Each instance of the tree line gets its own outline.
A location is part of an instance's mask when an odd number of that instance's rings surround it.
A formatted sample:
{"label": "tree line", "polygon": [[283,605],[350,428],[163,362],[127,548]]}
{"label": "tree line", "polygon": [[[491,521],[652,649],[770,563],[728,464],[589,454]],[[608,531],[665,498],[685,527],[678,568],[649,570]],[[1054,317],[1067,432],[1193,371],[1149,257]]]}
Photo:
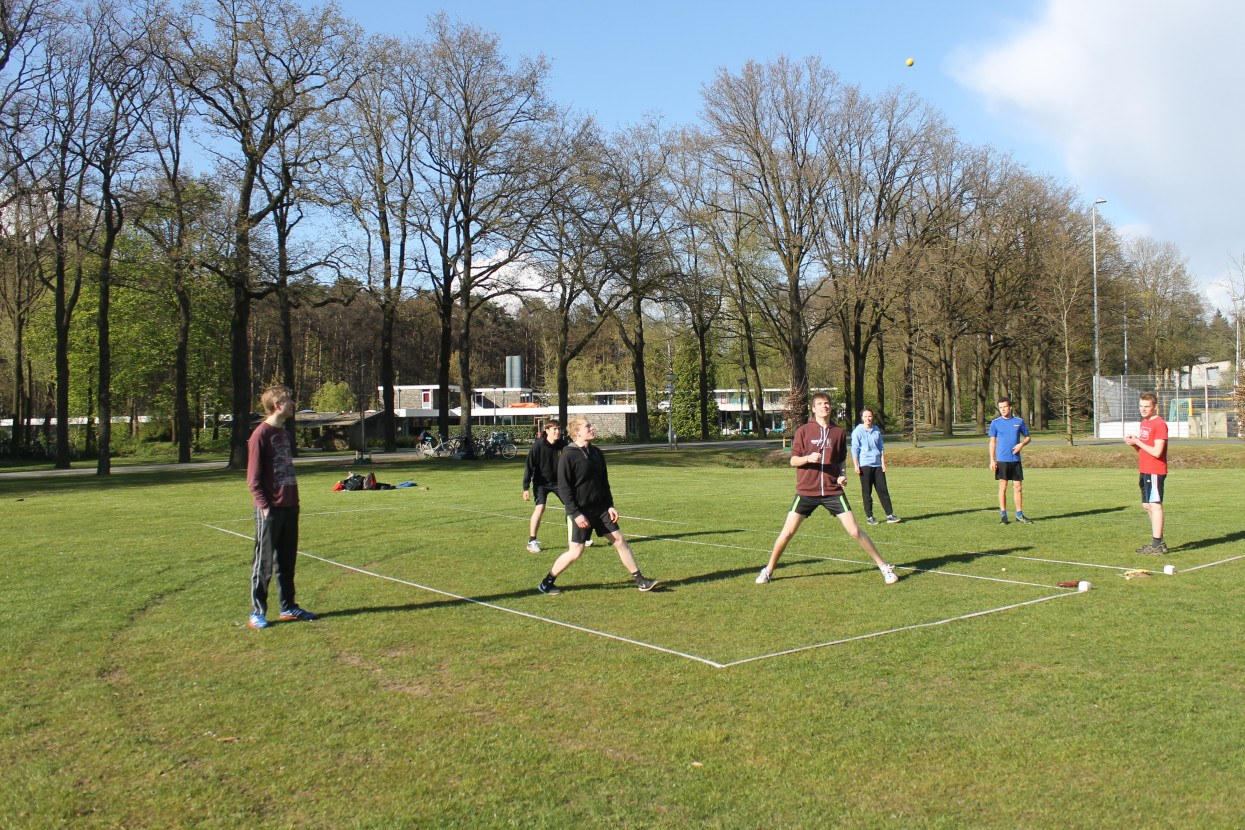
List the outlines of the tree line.
{"label": "tree line", "polygon": [[[594,384],[633,389],[640,413],[648,412],[676,365],[705,437],[715,429],[710,390],[742,381],[753,423],[764,424],[764,387],[782,386],[788,425],[806,420],[809,386],[836,386],[852,420],[867,404],[887,426],[908,431],[925,422],[944,431],[968,416],[983,430],[995,395],[1010,391],[1035,423],[1086,413],[1097,295],[1102,372],[1124,371],[1120,334],[1129,320],[1130,372],[1161,373],[1231,350],[1228,321],[1207,309],[1176,246],[1149,238],[1122,240],[1075,190],[990,148],[966,144],[937,110],[902,88],[871,95],[812,56],[722,69],[702,87],[703,115],[695,124],[670,125],[655,117],[611,131],[548,95],[549,60],[507,57],[498,38],[481,27],[434,14],[418,39],[368,33],[333,5],[306,7],[284,0],[211,0],[182,4],[110,0],[21,0],[0,6],[0,302],[8,383],[0,404],[14,418],[13,449],[29,439],[24,420],[47,411],[56,418],[56,465],[70,463],[70,417],[90,416],[98,473],[108,473],[114,414],[167,411],[182,462],[190,460],[192,434],[208,413],[229,420],[231,465],[242,466],[252,410],[262,385],[284,382],[306,401],[327,384],[380,391],[385,447],[396,446],[395,385],[433,382],[441,388],[438,430],[450,431],[450,383],[459,384],[460,431],[471,432],[472,387],[499,382],[502,355],[524,354],[533,386],[557,402],[564,421],[572,394]],[[649,419],[639,417],[637,440],[649,439]]]}

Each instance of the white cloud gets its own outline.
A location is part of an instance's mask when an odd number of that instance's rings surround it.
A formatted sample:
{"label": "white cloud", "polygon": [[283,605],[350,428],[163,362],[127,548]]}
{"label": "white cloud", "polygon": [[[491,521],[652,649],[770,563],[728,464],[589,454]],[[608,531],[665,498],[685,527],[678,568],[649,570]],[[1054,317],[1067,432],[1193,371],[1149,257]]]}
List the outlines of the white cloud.
{"label": "white cloud", "polygon": [[1241,136],[1245,134],[1245,111],[1237,63],[1245,21],[1245,4],[1205,0],[1177,3],[1165,0],[1050,0],[1034,21],[1018,23],[1005,40],[963,48],[953,61],[952,72],[960,82],[980,95],[991,113],[1056,143],[1072,179],[1089,196],[1110,199],[1107,218],[1147,225],[1154,237],[1177,244],[1189,258],[1191,268],[1207,287],[1223,278],[1230,261],[1245,252],[1245,168],[1241,156]]}

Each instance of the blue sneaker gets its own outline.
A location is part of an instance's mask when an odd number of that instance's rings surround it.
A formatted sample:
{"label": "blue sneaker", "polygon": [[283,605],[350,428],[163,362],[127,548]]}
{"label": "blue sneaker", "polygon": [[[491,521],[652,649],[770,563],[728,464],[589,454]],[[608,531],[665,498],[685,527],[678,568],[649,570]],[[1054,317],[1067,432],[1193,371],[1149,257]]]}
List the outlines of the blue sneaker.
{"label": "blue sneaker", "polygon": [[280,614],[279,619],[283,621],[311,621],[317,619],[316,615],[299,607],[296,606],[288,610],[282,611]]}
{"label": "blue sneaker", "polygon": [[264,614],[252,613],[249,618],[248,626],[254,629],[265,629],[271,626]]}

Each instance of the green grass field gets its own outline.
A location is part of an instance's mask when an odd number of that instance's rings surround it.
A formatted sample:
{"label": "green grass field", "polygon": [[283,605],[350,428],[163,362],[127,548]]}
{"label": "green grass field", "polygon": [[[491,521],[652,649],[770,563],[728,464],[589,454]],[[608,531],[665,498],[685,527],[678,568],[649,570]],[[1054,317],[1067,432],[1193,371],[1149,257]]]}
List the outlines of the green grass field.
{"label": "green grass field", "polygon": [[[547,598],[534,590],[566,538],[560,508],[546,513],[542,555],[524,552],[529,504],[520,500],[521,461],[468,464],[445,460],[376,466],[381,481],[415,480],[430,490],[331,493],[344,466],[300,466],[302,551],[297,599],[323,619],[247,629],[250,540],[250,503],[241,474],[222,471],[127,473],[111,477],[0,480],[0,525],[6,563],[1,583],[0,827],[939,827],[1238,827],[1245,802],[1238,785],[1245,758],[1243,559],[1191,570],[1245,554],[1238,506],[1245,474],[1239,469],[1172,469],[1167,496],[1169,557],[1132,554],[1149,536],[1133,472],[1120,469],[1030,469],[1024,490],[1032,525],[999,525],[989,469],[892,467],[888,480],[902,524],[867,528],[902,579],[891,587],[825,511],[805,522],[769,586],[754,585],[794,493],[791,469],[734,467],[746,452],[609,451],[611,482],[640,566],[663,586],[640,595],[610,547],[595,546],[558,580],[565,594]],[[1069,579],[1094,583],[1086,594],[1055,587]],[[1158,573],[1127,581],[1121,573],[1139,566]],[[855,481],[848,496],[863,519]]]}

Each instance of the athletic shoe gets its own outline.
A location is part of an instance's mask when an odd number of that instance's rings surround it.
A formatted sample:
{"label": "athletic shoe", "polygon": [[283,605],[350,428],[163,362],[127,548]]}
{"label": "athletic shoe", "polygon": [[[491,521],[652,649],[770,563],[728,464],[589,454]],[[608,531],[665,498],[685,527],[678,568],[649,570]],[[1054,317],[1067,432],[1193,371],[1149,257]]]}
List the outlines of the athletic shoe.
{"label": "athletic shoe", "polygon": [[887,523],[897,523],[902,522],[900,518],[893,514],[888,514],[886,520]]}
{"label": "athletic shoe", "polygon": [[1004,524],[1005,525],[1009,523],[1008,518],[1006,515],[1002,515],[1000,520],[1000,524]]}
{"label": "athletic shoe", "polygon": [[768,566],[763,568],[758,576],[755,580],[756,584],[766,584],[770,582],[772,578],[772,571]]}
{"label": "athletic shoe", "polygon": [[552,583],[547,584],[543,581],[538,584],[538,589],[541,593],[549,595],[558,595],[563,592],[554,584]]}
{"label": "athletic shoe", "polygon": [[871,516],[866,519],[866,524],[872,526],[877,525],[880,523],[873,517]]}
{"label": "athletic shoe", "polygon": [[526,551],[533,553],[539,553],[543,551],[537,539],[531,539],[526,546]]}
{"label": "athletic shoe", "polygon": [[658,580],[645,577],[641,575],[636,575],[636,583],[639,591],[644,592],[650,591],[659,584]]}
{"label": "athletic shoe", "polygon": [[1017,514],[1016,519],[1017,523],[1027,524],[1032,522],[1031,520],[1021,514]]}
{"label": "athletic shoe", "polygon": [[894,573],[893,568],[889,563],[878,566],[884,577],[884,581],[886,585],[894,584],[898,581],[899,577]]}
{"label": "athletic shoe", "polygon": [[1168,554],[1169,550],[1165,543],[1161,542],[1156,545],[1152,542],[1136,550],[1136,553],[1150,555],[1163,555]]}
{"label": "athletic shoe", "polygon": [[594,542],[593,538],[590,536],[584,543],[585,547],[589,547],[593,546]]}
{"label": "athletic shoe", "polygon": [[279,619],[283,621],[311,621],[317,619],[316,615],[296,606],[280,613]]}
{"label": "athletic shoe", "polygon": [[248,626],[254,629],[265,629],[271,625],[267,620],[265,615],[256,613],[252,613],[249,618]]}

